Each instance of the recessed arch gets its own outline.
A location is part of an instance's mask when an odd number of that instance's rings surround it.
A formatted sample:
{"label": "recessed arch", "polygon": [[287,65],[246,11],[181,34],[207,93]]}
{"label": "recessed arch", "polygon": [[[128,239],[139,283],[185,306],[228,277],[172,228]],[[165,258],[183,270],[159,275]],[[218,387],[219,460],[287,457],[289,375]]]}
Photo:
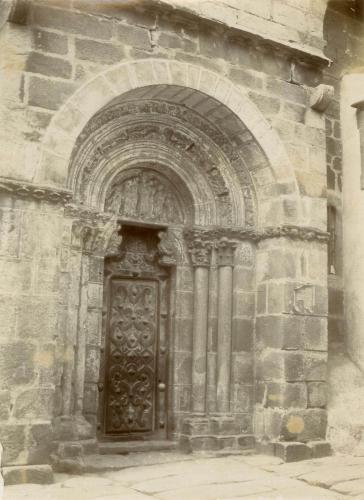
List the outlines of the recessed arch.
{"label": "recessed arch", "polygon": [[[131,92],[143,92],[150,88],[156,89],[160,92],[171,92],[189,99],[191,107],[199,105],[192,100],[205,95],[208,107],[215,103],[214,109],[206,109],[206,114],[211,116],[215,113],[228,111],[233,119],[242,124],[244,128],[253,139],[247,155],[251,157],[247,161],[258,206],[258,216],[257,225],[262,226],[266,225],[267,214],[270,210],[272,199],[276,201],[277,223],[284,223],[283,198],[288,196],[296,205],[296,221],[289,222],[299,222],[302,215],[301,201],[294,173],[284,146],[278,135],[241,88],[237,87],[225,78],[209,70],[190,64],[160,59],[149,59],[123,63],[104,72],[82,86],[65,104],[54,117],[43,140],[40,167],[37,174],[37,180],[44,184],[60,184],[67,185],[69,178],[69,168],[75,143],[81,132],[95,114],[121,96],[129,96]],[[259,154],[267,160],[261,165],[258,172],[250,160]],[[155,94],[147,98],[159,97]]]}

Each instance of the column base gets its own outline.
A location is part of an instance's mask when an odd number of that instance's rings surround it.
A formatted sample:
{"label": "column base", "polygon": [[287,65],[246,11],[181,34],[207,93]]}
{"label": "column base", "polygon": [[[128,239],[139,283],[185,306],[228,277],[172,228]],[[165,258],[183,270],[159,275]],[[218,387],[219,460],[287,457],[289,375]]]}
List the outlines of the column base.
{"label": "column base", "polygon": [[53,473],[52,467],[48,464],[42,464],[38,465],[26,465],[6,466],[2,467],[2,475],[4,482],[5,486],[28,483],[37,484],[50,484],[54,482]]}
{"label": "column base", "polygon": [[229,415],[217,415],[205,417],[193,415],[185,420],[183,425],[179,443],[181,450],[187,453],[191,453],[197,451],[224,451],[253,451],[255,443],[254,436],[240,433],[234,418]]}
{"label": "column base", "polygon": [[284,441],[280,442],[256,442],[256,452],[259,453],[280,457],[284,462],[293,462],[315,458],[320,458],[332,455],[332,451],[330,443],[326,441],[312,441],[304,443],[300,442],[287,442]]}
{"label": "column base", "polygon": [[95,431],[92,425],[81,415],[73,415],[71,416],[61,416],[55,419],[53,424],[54,428],[54,432],[53,451],[51,455],[51,460],[52,466],[55,471],[73,474],[79,474],[83,473],[85,468],[84,461],[84,456],[98,452],[98,444],[96,438]]}
{"label": "column base", "polygon": [[72,415],[68,416],[59,416],[53,420],[53,426],[54,440],[59,441],[66,441],[85,440],[94,438],[96,433],[92,425],[81,415]]}

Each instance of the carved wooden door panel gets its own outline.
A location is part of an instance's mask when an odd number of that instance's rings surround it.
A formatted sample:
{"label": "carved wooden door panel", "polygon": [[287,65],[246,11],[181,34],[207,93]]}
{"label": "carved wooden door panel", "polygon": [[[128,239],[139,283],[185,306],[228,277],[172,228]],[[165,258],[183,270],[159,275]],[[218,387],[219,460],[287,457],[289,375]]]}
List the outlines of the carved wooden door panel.
{"label": "carved wooden door panel", "polygon": [[139,439],[155,438],[162,439],[167,437],[167,382],[169,311],[169,273],[159,266],[157,256],[157,236],[154,231],[138,228],[126,227],[123,233],[123,241],[120,254],[107,260],[105,264],[105,285],[103,330],[104,334],[100,385],[100,421],[99,426],[101,439]]}
{"label": "carved wooden door panel", "polygon": [[109,321],[107,390],[105,428],[106,433],[129,433],[152,432],[155,428],[155,418],[154,403],[156,388],[156,359],[158,322],[158,283],[152,281],[123,279],[111,281],[111,304]]}

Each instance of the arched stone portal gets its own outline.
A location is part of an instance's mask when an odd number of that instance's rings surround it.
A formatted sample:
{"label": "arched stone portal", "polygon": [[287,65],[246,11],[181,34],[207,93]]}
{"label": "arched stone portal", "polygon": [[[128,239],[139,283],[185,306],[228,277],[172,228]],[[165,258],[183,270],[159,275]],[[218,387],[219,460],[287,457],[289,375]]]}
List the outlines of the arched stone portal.
{"label": "arched stone portal", "polygon": [[[72,230],[68,275],[68,295],[64,309],[65,353],[76,352],[63,357],[63,372],[58,389],[61,422],[70,421],[79,437],[115,438],[158,437],[177,438],[189,449],[233,447],[252,448],[255,436],[261,443],[284,440],[308,441],[324,439],[326,410],[307,406],[306,371],[292,376],[295,359],[291,349],[299,350],[297,362],[309,368],[311,362],[324,364],[326,322],[325,297],[321,276],[311,274],[310,259],[326,259],[326,234],[317,229],[304,227],[305,208],[282,142],[248,99],[223,78],[201,68],[158,60],[123,64],[96,78],[73,96],[53,120],[45,137],[38,181],[61,184],[73,192],[73,204],[66,207],[66,232]],[[120,369],[130,355],[119,349],[126,332],[113,326],[114,308],[139,302],[141,307],[154,305],[154,313],[145,320],[153,346],[162,346],[164,350],[146,348],[134,330],[132,345],[154,359],[149,372],[145,427],[141,419],[143,403],[136,408],[129,388],[120,389],[127,373]],[[313,359],[306,339],[313,326],[321,333]],[[287,402],[293,389],[300,394],[299,408],[292,413]],[[289,338],[292,329],[308,329],[296,342]],[[138,429],[126,429],[139,419]],[[301,422],[299,427],[291,427],[290,420]],[[282,265],[282,259],[291,262],[291,266]],[[128,370],[133,380],[136,368]],[[319,423],[311,429],[312,418]],[[126,319],[119,315],[116,323]]]}
{"label": "arched stone portal", "polygon": [[[254,231],[256,223],[256,197],[244,152],[251,159],[250,168],[269,169],[269,163],[246,127],[225,107],[200,93],[174,86],[155,87],[125,94],[111,102],[92,117],[77,139],[73,152],[69,172],[69,187],[75,194],[75,201],[99,222],[90,224],[81,258],[87,297],[97,296],[97,301],[84,300],[82,324],[104,307],[102,336],[97,341],[89,329],[77,346],[76,366],[85,366],[84,373],[80,368],[76,384],[75,402],[78,412],[97,425],[100,439],[115,439],[156,437],[183,438],[188,448],[238,446],[238,439],[243,439],[245,446],[252,446],[253,336],[254,293],[252,276],[244,283],[241,277],[253,275],[255,249],[247,234]],[[121,226],[112,234],[112,252],[108,243],[110,221],[118,221]],[[239,293],[249,302],[245,310],[239,311]],[[211,114],[215,107],[219,108],[219,121]],[[153,309],[147,318],[143,311],[147,306]],[[236,367],[243,365],[245,372],[243,378]],[[105,257],[105,279],[100,279]],[[96,349],[99,341],[102,346],[101,357]],[[93,268],[99,269],[95,283]],[[101,238],[104,254],[97,245]],[[198,102],[205,103],[198,113]],[[100,378],[95,377],[100,364]],[[107,225],[105,237],[102,226]]]}

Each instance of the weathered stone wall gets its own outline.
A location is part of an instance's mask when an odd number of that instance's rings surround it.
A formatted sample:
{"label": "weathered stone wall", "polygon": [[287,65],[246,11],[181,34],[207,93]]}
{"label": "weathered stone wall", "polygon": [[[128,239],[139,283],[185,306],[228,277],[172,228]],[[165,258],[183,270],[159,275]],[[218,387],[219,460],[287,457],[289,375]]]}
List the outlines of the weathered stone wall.
{"label": "weathered stone wall", "polygon": [[[23,25],[8,23],[0,33],[1,52],[4,56],[4,76],[1,80],[0,134],[1,176],[29,183],[45,178],[50,185],[65,188],[66,179],[60,176],[57,161],[65,151],[70,153],[74,146],[66,131],[82,121],[82,113],[74,106],[72,123],[58,123],[65,132],[41,148],[41,143],[51,120],[70,96],[90,80],[118,63],[140,59],[162,58],[206,68],[226,77],[254,102],[277,133],[287,151],[295,176],[290,185],[275,183],[270,169],[264,168],[254,174],[256,186],[266,197],[259,207],[261,220],[269,227],[283,223],[326,229],[326,153],[324,116],[308,107],[311,89],[322,81],[322,68],[318,50],[321,44],[317,2],[268,2],[246,2],[246,9],[235,13],[241,22],[218,24],[195,16],[190,7],[183,13],[156,9],[114,9],[96,13],[81,1],[72,10],[67,0],[57,2],[29,2],[29,11]],[[78,275],[81,263],[80,255],[73,252],[69,225],[61,223],[62,209],[57,205],[26,199],[9,202],[4,196],[4,233],[8,235],[9,246],[4,249],[4,294],[11,310],[17,311],[18,322],[7,326],[2,339],[4,352],[29,352],[24,360],[24,371],[29,364],[29,376],[18,376],[15,366],[9,366],[9,377],[2,380],[20,380],[21,391],[32,389],[32,402],[37,401],[37,408],[16,409],[26,401],[26,394],[10,409],[8,393],[4,392],[5,407],[0,439],[5,443],[12,443],[12,426],[27,423],[27,433],[34,433],[39,419],[48,422],[63,411],[59,402],[72,382],[63,378],[64,366],[71,364],[77,344]],[[250,286],[258,288],[258,298],[264,296],[264,305],[259,312],[267,330],[282,333],[280,322],[304,323],[300,343],[288,348],[285,343],[272,345],[276,373],[265,372],[261,376],[261,386],[275,397],[268,400],[256,400],[265,422],[257,425],[259,437],[273,439],[282,437],[283,428],[287,428],[287,406],[294,407],[301,420],[297,431],[283,437],[305,441],[324,437],[324,373],[326,342],[326,276],[322,264],[325,260],[324,243],[311,249],[312,242],[296,244],[284,254],[278,255],[280,239],[264,242],[259,250],[259,268],[262,272],[257,283],[250,283],[253,264],[245,265],[243,255],[239,277],[235,283],[237,301],[234,306],[233,356],[236,368],[232,380],[233,407],[236,414],[244,415],[252,406],[251,359],[250,336],[255,305]],[[87,347],[89,381],[84,398],[95,401],[96,383],[91,353],[97,346],[97,321],[93,324],[95,311],[101,307],[89,297],[89,329],[95,331],[95,343]],[[41,370],[42,353],[49,335],[49,346],[58,341],[56,370],[43,379],[32,374]],[[23,340],[24,335],[13,331],[23,317],[29,330],[34,317],[34,353],[27,343],[17,349],[14,343],[17,335]],[[297,312],[287,308],[293,297],[293,288],[302,285],[316,292],[301,299],[307,308]],[[28,462],[29,436],[13,454],[4,457],[6,464]],[[290,376],[283,366],[292,354],[290,349],[295,349],[303,370]],[[100,89],[94,89],[93,95],[87,94],[82,105],[98,110]],[[257,166],[262,155],[259,147],[247,149],[245,161]],[[252,15],[263,33],[272,32],[270,37],[248,33]],[[275,414],[269,415],[274,404],[280,419],[275,430],[266,434],[262,431],[277,422]],[[181,383],[180,408],[182,413],[186,391]],[[59,305],[55,316],[40,311],[52,311],[53,301]],[[224,5],[224,13],[241,5]],[[305,10],[304,5],[318,15],[314,25],[310,10]],[[62,350],[65,335],[70,349]],[[266,44],[261,38],[271,38],[274,45]],[[262,346],[268,350],[271,346],[268,338]],[[295,42],[293,49],[286,41],[292,37]],[[47,173],[38,169],[40,159]],[[311,364],[319,367],[312,376]],[[100,290],[100,283],[96,280],[94,290]],[[55,391],[56,404],[50,404]],[[70,407],[78,403],[69,399]],[[312,330],[306,325],[316,323]],[[210,358],[215,355],[211,345]],[[104,88],[111,92],[105,80]],[[35,460],[44,461],[40,454]]]}
{"label": "weathered stone wall", "polygon": [[0,259],[2,272],[1,289],[1,337],[0,350],[1,380],[1,419],[0,440],[5,444],[4,463],[45,463],[49,458],[50,425],[54,410],[55,383],[54,372],[56,367],[55,358],[55,347],[59,339],[59,288],[60,284],[59,263],[62,232],[62,211],[59,206],[45,201],[23,199],[10,193],[3,192],[0,199],[1,211],[1,254]]}

